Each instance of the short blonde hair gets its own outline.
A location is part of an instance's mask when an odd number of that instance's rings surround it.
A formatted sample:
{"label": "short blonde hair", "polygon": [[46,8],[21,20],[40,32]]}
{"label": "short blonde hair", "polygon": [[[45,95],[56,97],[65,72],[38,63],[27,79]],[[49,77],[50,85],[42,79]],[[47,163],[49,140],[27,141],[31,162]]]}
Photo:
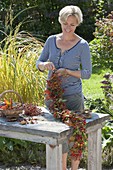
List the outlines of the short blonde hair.
{"label": "short blonde hair", "polygon": [[81,25],[79,24],[83,22],[83,15],[81,10],[78,6],[68,5],[70,6],[66,6],[60,10],[59,15],[58,21],[61,23],[66,22],[66,21],[69,15],[70,16],[75,16],[78,22],[78,25]]}

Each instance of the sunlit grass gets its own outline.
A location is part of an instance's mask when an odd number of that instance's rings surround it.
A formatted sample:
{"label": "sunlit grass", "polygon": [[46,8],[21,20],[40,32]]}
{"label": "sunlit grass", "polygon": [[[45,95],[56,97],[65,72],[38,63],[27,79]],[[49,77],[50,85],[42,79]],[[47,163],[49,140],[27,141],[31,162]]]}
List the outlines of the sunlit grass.
{"label": "sunlit grass", "polygon": [[100,98],[100,99],[104,98],[104,96],[103,92],[101,88],[102,84],[101,82],[104,78],[103,79],[104,74],[109,72],[110,73],[111,71],[107,69],[105,70],[100,69],[102,70],[95,70],[95,69],[94,67],[91,78],[87,80],[83,80],[83,91],[84,95],[86,98],[90,98],[96,100],[94,99]]}
{"label": "sunlit grass", "polygon": [[97,74],[92,74],[91,78],[88,80],[83,80],[83,92],[85,97],[88,98],[96,99],[97,98],[103,98],[104,96],[104,95],[101,88],[100,88],[102,84],[100,83],[103,78],[103,73],[99,75]]}

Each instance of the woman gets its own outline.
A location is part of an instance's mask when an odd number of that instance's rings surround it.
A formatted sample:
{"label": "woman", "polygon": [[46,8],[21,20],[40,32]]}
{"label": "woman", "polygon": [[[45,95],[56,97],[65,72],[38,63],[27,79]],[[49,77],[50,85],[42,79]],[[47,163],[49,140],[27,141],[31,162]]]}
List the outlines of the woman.
{"label": "woman", "polygon": [[[71,5],[63,8],[59,13],[59,21],[61,25],[62,32],[58,34],[54,35],[51,35],[46,41],[45,45],[41,54],[36,64],[37,67],[40,71],[49,70],[48,79],[51,75],[53,70],[55,70],[62,79],[62,88],[64,89],[64,93],[63,97],[66,101],[66,105],[67,109],[77,111],[82,111],[84,108],[84,100],[82,90],[82,83],[81,79],[89,79],[91,75],[92,71],[91,57],[88,42],[81,37],[75,33],[76,27],[80,25],[81,24],[83,20],[83,16],[81,11],[79,7]],[[68,146],[65,143],[63,146],[63,164],[61,169],[66,170]],[[76,159],[78,160],[71,160],[71,170],[77,170],[80,162],[80,158]],[[50,103],[51,102],[46,102],[46,104],[49,108]]]}

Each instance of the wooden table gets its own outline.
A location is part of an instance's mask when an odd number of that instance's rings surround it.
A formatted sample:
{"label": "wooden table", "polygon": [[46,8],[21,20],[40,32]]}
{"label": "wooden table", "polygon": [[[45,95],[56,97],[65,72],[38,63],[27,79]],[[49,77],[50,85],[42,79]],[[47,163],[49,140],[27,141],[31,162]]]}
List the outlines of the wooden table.
{"label": "wooden table", "polygon": [[[42,111],[44,112],[43,116],[38,116],[38,123],[36,124],[32,124],[22,125],[18,123],[20,122],[7,122],[5,118],[0,117],[0,136],[24,140],[40,143],[42,143],[46,144],[46,169],[49,170],[62,170],[62,144],[64,140],[67,140],[67,135],[69,135],[71,131],[71,129],[66,125],[56,120],[46,108],[41,107]],[[92,113],[92,118],[86,120],[87,124],[88,142],[88,170],[100,170],[102,169],[101,164],[101,156],[102,158],[101,151],[101,129],[103,125],[104,122],[109,119],[109,115],[107,114]],[[55,145],[55,147],[53,148],[49,146],[51,145]]]}

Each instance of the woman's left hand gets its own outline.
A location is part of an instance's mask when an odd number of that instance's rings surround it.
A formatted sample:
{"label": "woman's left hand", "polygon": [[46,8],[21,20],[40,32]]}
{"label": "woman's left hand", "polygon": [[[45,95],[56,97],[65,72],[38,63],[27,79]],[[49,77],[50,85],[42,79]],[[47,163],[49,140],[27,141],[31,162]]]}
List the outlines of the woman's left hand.
{"label": "woman's left hand", "polygon": [[68,76],[67,71],[67,69],[63,68],[61,68],[56,71],[56,72],[58,75],[59,76]]}

